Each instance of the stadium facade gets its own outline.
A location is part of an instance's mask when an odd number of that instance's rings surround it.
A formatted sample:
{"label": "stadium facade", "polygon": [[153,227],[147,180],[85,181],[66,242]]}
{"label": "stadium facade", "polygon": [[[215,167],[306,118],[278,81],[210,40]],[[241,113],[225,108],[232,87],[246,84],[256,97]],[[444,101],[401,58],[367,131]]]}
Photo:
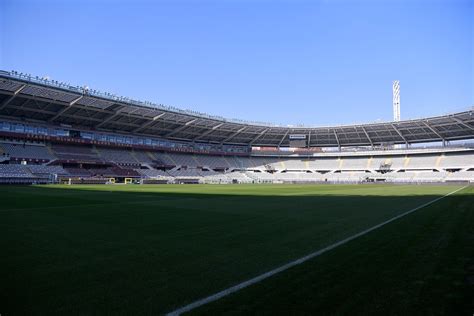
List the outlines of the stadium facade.
{"label": "stadium facade", "polygon": [[[187,182],[192,183],[289,182],[421,182],[474,181],[474,146],[468,145],[474,138],[474,109],[447,115],[412,120],[340,126],[316,127],[299,126],[293,127],[229,119],[130,99],[58,82],[13,72],[0,71],[0,183],[47,183],[61,181],[88,183],[100,183],[113,180],[122,182],[126,179],[148,183]],[[424,148],[415,145],[427,143],[438,145]]]}

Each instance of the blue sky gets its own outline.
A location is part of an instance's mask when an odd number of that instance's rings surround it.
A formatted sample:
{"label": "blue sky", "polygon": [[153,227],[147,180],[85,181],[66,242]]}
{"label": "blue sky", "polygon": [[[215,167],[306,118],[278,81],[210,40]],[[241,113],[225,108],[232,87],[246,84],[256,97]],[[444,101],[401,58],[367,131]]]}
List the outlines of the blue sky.
{"label": "blue sky", "polygon": [[322,125],[390,120],[392,116],[391,101],[391,81],[397,79],[401,82],[402,119],[441,114],[466,109],[474,105],[474,7],[471,0],[303,1],[231,1],[178,0],[172,1],[73,1],[47,1],[0,0],[0,69],[30,73],[117,94],[228,117],[284,124]]}

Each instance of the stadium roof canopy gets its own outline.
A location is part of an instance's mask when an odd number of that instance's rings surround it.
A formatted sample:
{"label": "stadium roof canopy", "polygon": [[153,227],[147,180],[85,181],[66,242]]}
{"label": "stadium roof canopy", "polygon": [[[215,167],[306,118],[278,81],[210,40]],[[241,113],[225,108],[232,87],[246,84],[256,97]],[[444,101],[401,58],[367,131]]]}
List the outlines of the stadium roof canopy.
{"label": "stadium roof canopy", "polygon": [[310,147],[367,146],[391,143],[396,144],[403,144],[470,139],[474,139],[474,109],[448,115],[406,121],[325,127],[290,127],[233,120],[146,102],[142,102],[97,91],[12,72],[0,71],[0,117],[54,124],[66,124],[74,127],[102,131],[125,133],[163,138],[189,141],[260,146],[289,146],[289,134],[304,134]]}

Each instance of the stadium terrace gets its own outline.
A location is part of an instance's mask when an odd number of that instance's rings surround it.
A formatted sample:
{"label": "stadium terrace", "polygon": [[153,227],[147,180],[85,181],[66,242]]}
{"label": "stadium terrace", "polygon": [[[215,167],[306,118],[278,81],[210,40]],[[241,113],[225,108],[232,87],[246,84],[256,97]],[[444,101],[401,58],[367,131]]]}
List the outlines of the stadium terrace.
{"label": "stadium terrace", "polygon": [[[130,99],[14,72],[0,71],[0,183],[52,183],[56,182],[81,183],[131,182],[150,183],[237,183],[386,182],[472,182],[474,178],[474,148],[469,142],[474,139],[474,122],[473,109],[447,115],[405,121],[326,127],[289,127],[233,120]],[[424,149],[416,144],[437,144]]]}

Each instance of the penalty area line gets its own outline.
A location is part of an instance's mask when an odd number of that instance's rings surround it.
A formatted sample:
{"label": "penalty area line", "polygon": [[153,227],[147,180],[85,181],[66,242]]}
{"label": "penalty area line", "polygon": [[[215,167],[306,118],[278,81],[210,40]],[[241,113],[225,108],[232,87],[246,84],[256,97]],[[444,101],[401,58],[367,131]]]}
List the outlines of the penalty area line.
{"label": "penalty area line", "polygon": [[367,234],[379,228],[399,219],[436,202],[444,198],[454,194],[468,187],[469,185],[462,187],[435,199],[416,207],[376,225],[321,249],[269,271],[260,275],[223,290],[204,298],[200,299],[189,304],[178,308],[166,314],[168,316],[176,316],[193,310],[199,307],[218,300],[252,285],[260,282],[268,278],[321,255],[331,250],[347,243],[357,238]]}

